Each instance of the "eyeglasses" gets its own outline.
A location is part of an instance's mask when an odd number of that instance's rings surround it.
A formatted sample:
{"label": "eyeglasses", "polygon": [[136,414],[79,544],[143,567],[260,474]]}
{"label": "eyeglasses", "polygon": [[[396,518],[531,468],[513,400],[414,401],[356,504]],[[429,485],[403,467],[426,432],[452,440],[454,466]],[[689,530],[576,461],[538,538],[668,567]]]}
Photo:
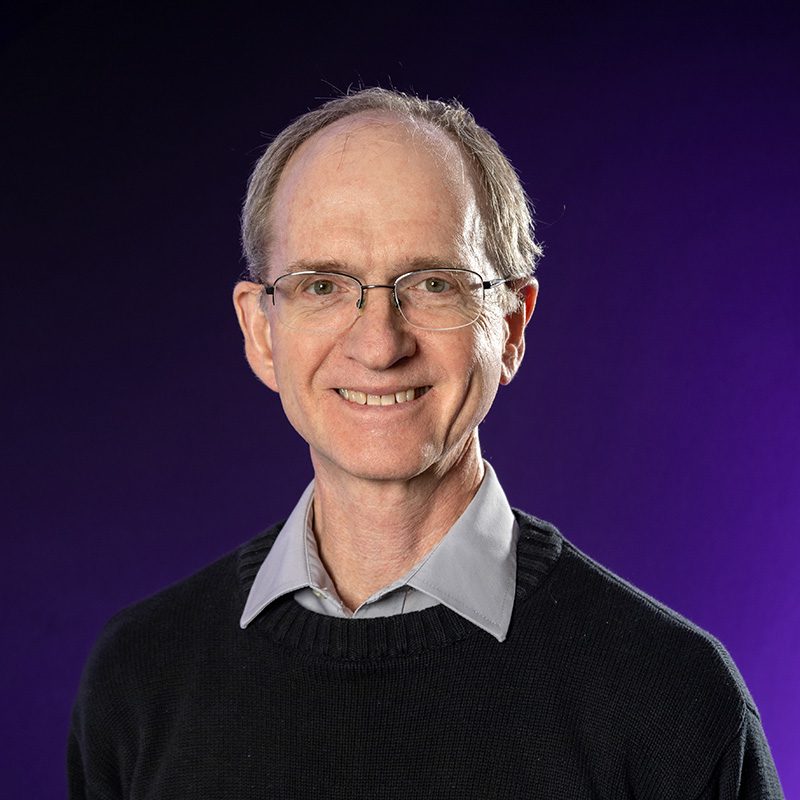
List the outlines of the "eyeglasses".
{"label": "eyeglasses", "polygon": [[330,271],[302,271],[287,273],[277,278],[272,285],[264,285],[264,292],[270,296],[280,322],[290,329],[324,332],[339,332],[348,328],[363,310],[366,299],[366,290],[379,288],[390,289],[394,306],[411,326],[428,330],[450,330],[468,326],[478,320],[483,310],[486,291],[515,278],[497,278],[486,280],[477,272],[458,268],[437,268],[413,271],[400,275],[390,284],[364,284],[352,275]]}

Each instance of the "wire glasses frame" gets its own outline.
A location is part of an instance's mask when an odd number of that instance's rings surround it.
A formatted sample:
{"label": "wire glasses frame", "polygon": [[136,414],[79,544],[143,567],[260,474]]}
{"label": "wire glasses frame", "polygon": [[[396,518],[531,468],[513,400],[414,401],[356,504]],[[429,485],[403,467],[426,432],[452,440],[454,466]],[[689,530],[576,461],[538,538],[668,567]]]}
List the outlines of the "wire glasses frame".
{"label": "wire glasses frame", "polygon": [[412,271],[399,275],[391,284],[365,284],[352,275],[335,271],[306,270],[287,273],[278,277],[271,285],[263,284],[263,292],[271,298],[280,320],[287,327],[300,330],[333,331],[344,330],[353,323],[365,306],[367,289],[391,289],[393,305],[410,326],[428,330],[453,330],[471,325],[479,319],[484,306],[485,292],[499,285],[520,279],[506,277],[486,279],[478,273],[467,269],[443,267]]}

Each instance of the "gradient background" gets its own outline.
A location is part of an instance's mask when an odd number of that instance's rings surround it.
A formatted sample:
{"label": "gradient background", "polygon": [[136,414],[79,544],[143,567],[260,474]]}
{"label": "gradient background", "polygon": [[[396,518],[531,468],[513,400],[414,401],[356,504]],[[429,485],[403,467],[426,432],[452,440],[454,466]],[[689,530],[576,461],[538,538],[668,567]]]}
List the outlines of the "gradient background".
{"label": "gradient background", "polygon": [[265,139],[321,98],[363,81],[463,100],[496,136],[524,178],[547,250],[526,362],[482,428],[483,444],[513,503],[556,523],[573,542],[610,568],[715,634],[731,652],[756,698],[787,796],[800,796],[800,760],[795,742],[800,708],[800,606],[797,577],[800,518],[800,70],[798,16],[789,5],[634,5],[534,4],[525,10],[466,2],[453,7],[412,1],[383,8],[334,4],[268,14],[265,3],[196,8],[135,2],[34,4],[12,17],[2,35],[2,174],[3,520],[2,637],[4,796],[57,797],[64,793],[63,755],[69,712],[83,662],[102,624],[116,610],[188,574],[287,514],[310,475],[307,452],[282,416],[278,400],[249,374],[228,295],[241,270],[236,219],[247,175]]}

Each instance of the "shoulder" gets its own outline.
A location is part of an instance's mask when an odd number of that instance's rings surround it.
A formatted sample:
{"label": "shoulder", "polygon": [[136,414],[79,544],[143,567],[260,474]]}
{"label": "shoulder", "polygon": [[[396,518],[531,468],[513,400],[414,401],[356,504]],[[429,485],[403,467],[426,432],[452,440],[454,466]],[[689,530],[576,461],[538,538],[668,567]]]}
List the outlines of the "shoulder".
{"label": "shoulder", "polygon": [[536,593],[520,606],[516,622],[527,653],[544,646],[551,655],[543,657],[552,690],[564,707],[583,720],[584,726],[616,753],[627,752],[631,764],[647,765],[647,776],[640,775],[638,780],[657,783],[681,776],[687,786],[702,787],[701,776],[708,778],[728,747],[738,739],[749,718],[759,717],[743,679],[725,648],[714,636],[596,562],[561,536],[559,557]]}
{"label": "shoulder", "polygon": [[737,724],[743,719],[746,705],[754,707],[744,682],[724,646],[711,634],[603,566],[565,540],[563,547],[563,570],[554,578],[553,599],[562,602],[572,615],[580,617],[580,630],[588,636],[607,638],[615,646],[616,655],[613,662],[623,659],[638,667],[644,674],[663,675],[664,686],[672,685],[703,694],[706,700],[735,701]]}
{"label": "shoulder", "polygon": [[237,634],[247,592],[258,569],[281,526],[277,525],[192,575],[118,612],[106,623],[95,644],[85,667],[82,682],[82,694],[86,693],[88,687],[96,687],[110,682],[148,680],[147,675],[162,671],[175,673],[185,661],[197,657],[204,647],[212,647]]}
{"label": "shoulder", "polygon": [[84,668],[72,714],[68,762],[71,782],[95,786],[98,796],[122,796],[121,783],[135,773],[144,742],[167,744],[173,723],[191,718],[192,709],[218,695],[212,679],[232,674],[238,662],[231,658],[240,637],[239,619],[248,585],[276,537],[277,526],[189,577],[117,613],[108,621],[96,642]]}
{"label": "shoulder", "polygon": [[715,684],[722,679],[725,686],[752,705],[745,686],[728,653],[716,638],[686,618],[617,575],[581,551],[561,535],[553,525],[519,512],[521,539],[535,537],[544,542],[547,550],[557,555],[538,593],[538,608],[545,604],[560,625],[569,617],[571,637],[593,642],[600,650],[596,655],[615,661],[629,659],[642,669],[663,667],[672,670],[692,670],[700,682],[706,676]]}

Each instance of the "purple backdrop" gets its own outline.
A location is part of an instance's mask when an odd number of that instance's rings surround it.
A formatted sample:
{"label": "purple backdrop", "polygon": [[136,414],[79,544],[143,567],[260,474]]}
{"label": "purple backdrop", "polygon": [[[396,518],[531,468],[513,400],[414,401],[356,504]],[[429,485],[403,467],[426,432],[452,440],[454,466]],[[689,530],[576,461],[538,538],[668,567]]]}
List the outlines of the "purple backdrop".
{"label": "purple backdrop", "polygon": [[748,11],[729,4],[677,13],[674,4],[650,4],[646,13],[620,6],[600,12],[579,4],[491,12],[476,2],[433,13],[429,3],[408,2],[378,11],[375,4],[267,16],[261,4],[232,4],[228,10],[165,10],[153,3],[35,3],[2,34],[3,269],[4,577],[2,583],[5,791],[8,797],[56,797],[63,793],[63,754],[69,711],[83,661],[101,625],[115,610],[189,573],[287,513],[310,474],[305,448],[282,417],[279,402],[248,374],[228,294],[241,269],[236,218],[246,176],[267,135],[321,98],[360,81],[461,98],[505,146],[534,200],[547,254],[540,271],[541,291],[522,374],[502,392],[483,430],[483,445],[515,504],[555,522],[581,549],[718,636],[734,656],[759,706],[787,796],[800,796],[800,764],[794,742],[799,709],[800,615],[796,573],[800,547],[800,283],[798,276],[800,200],[800,42],[790,5],[760,4]]}

